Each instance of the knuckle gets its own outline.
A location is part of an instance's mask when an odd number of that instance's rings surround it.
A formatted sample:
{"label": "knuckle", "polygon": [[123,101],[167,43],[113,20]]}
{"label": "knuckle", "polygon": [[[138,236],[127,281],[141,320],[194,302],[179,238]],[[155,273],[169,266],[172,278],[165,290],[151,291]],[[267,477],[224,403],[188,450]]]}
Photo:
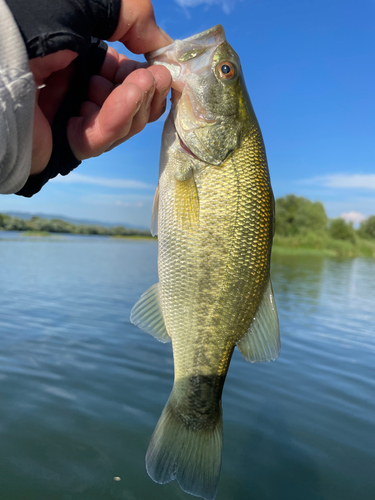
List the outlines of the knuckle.
{"label": "knuckle", "polygon": [[133,74],[137,84],[143,89],[147,89],[152,87],[155,83],[155,80],[153,74],[147,69],[141,68],[136,70],[135,70]]}
{"label": "knuckle", "polygon": [[149,23],[150,19],[154,21],[154,12],[152,4],[149,0],[143,0],[141,8],[139,12],[140,18],[145,24]]}

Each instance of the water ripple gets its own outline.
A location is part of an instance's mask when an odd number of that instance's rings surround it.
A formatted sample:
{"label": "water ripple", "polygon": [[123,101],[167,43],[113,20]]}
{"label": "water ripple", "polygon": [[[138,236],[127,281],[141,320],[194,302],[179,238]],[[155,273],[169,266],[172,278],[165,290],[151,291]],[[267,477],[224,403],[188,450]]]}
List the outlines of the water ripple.
{"label": "water ripple", "polygon": [[[147,499],[190,499],[173,483],[160,488],[147,478],[143,464],[148,442],[173,384],[173,358],[170,344],[162,344],[137,329],[129,320],[130,309],[142,293],[157,280],[155,243],[119,241],[105,238],[20,239],[16,235],[11,239],[1,239],[0,299],[2,306],[0,314],[0,412],[1,466],[0,497],[8,500],[41,499],[76,500]],[[224,427],[223,469],[217,500],[267,499],[310,500],[347,500],[372,498],[375,461],[375,379],[373,375],[375,310],[373,306],[375,263],[364,259],[346,261],[278,256],[273,259],[272,274],[282,333],[282,355],[276,362],[257,365],[246,364],[237,350],[234,354],[223,395]],[[113,476],[121,476],[121,482],[113,482]]]}

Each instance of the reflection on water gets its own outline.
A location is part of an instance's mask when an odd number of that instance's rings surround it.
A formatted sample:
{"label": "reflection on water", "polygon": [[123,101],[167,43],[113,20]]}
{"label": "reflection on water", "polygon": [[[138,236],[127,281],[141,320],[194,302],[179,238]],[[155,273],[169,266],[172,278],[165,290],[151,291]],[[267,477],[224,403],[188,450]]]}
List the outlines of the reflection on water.
{"label": "reflection on water", "polygon": [[[67,237],[48,238],[0,237],[0,403],[0,497],[9,500],[191,499],[173,483],[162,487],[153,483],[144,471],[144,457],[151,435],[172,387],[173,369],[171,346],[159,343],[129,323],[130,309],[142,293],[157,280],[156,243],[103,238]],[[282,333],[282,354],[277,362],[254,365],[246,363],[238,352],[234,354],[223,395],[224,427],[223,466],[217,500],[269,499],[308,500],[338,500],[369,499],[374,497],[375,444],[374,361],[375,349],[374,262],[361,259],[342,261],[313,257],[275,256],[272,263],[272,274]]]}

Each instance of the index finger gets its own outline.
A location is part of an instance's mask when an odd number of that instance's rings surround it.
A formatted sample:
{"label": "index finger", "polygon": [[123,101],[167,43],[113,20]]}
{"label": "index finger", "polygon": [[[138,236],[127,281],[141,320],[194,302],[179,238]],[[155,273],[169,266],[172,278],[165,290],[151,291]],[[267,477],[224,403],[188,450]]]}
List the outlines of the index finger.
{"label": "index finger", "polygon": [[168,36],[162,29],[157,26],[155,19],[153,7],[150,0],[122,0],[118,26],[109,41],[120,41],[132,52],[136,54],[140,54],[153,51],[172,43],[173,39]]}

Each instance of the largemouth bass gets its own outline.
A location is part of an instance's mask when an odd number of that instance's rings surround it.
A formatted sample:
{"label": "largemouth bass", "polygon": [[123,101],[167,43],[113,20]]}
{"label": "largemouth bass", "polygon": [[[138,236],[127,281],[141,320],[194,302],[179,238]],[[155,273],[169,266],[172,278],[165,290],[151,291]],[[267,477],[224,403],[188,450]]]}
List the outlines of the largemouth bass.
{"label": "largemouth bass", "polygon": [[236,345],[247,361],[269,361],[278,358],[280,346],[278,318],[270,278],[270,259],[274,225],[274,203],[262,135],[247,93],[238,56],[227,42],[221,25],[173,44],[148,55],[149,63],[166,65],[173,77],[172,108],[163,130],[159,183],[155,196],[151,231],[158,234],[159,255],[158,260],[159,282],[144,293],[132,310],[131,319],[133,323],[163,342],[172,341],[175,371],[174,387],[152,437],[146,457],[147,472],[155,482],[164,483],[176,479],[186,492],[209,500],[215,498],[221,466],[222,434],[221,395],[232,354]]}

